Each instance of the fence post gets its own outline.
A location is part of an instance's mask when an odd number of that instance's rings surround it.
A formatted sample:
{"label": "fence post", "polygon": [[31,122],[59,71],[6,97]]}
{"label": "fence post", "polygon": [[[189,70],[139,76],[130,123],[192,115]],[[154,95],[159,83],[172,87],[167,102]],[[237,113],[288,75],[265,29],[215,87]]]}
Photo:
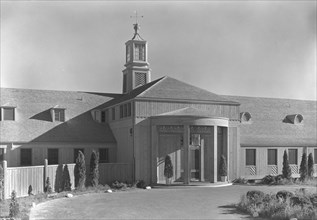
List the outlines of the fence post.
{"label": "fence post", "polygon": [[43,193],[45,190],[46,181],[48,174],[48,159],[45,159],[44,162],[44,173],[43,177],[44,175],[43,186]]}
{"label": "fence post", "polygon": [[4,159],[2,163],[3,171],[4,182],[3,187],[4,187],[3,191],[4,195],[4,199],[5,199],[9,198],[8,193],[6,193],[8,185],[7,187],[8,180],[7,173],[7,161],[5,160]]}

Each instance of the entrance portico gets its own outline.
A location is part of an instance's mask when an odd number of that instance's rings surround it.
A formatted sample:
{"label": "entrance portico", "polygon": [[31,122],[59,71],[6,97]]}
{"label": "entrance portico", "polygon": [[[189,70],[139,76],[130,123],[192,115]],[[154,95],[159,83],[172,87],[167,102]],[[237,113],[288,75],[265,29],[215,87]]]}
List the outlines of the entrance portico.
{"label": "entrance portico", "polygon": [[164,160],[167,154],[171,157],[174,170],[174,175],[171,182],[183,182],[185,185],[195,181],[206,182],[216,182],[221,179],[218,173],[219,158],[223,155],[227,158],[227,164],[229,160],[229,134],[228,129],[229,123],[229,119],[225,118],[197,116],[185,115],[187,116],[178,116],[163,115],[151,117],[152,141],[151,148],[151,175],[152,183],[165,183],[164,170]]}

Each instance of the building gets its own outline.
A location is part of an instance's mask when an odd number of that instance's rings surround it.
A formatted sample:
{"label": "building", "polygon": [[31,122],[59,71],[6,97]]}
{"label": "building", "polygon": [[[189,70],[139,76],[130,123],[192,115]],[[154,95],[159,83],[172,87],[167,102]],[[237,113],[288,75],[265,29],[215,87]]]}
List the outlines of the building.
{"label": "building", "polygon": [[93,149],[98,149],[102,163],[127,163],[133,165],[133,175],[135,180],[141,179],[152,184],[165,183],[164,172],[164,159],[167,154],[171,157],[174,169],[173,181],[187,184],[194,181],[213,182],[221,181],[218,170],[220,157],[224,155],[228,164],[228,176],[230,180],[240,177],[251,179],[257,179],[269,174],[276,175],[281,173],[283,152],[287,150],[293,175],[298,176],[302,152],[312,153],[315,161],[315,168],[317,169],[316,102],[282,99],[242,97],[218,95],[166,76],[152,81],[149,67],[147,42],[139,34],[139,25],[134,24],[135,33],[132,39],[126,42],[126,63],[123,72],[123,85],[122,94],[16,89],[1,88],[0,147],[0,160],[8,160],[8,167],[41,165],[46,157],[50,164],[73,163],[79,150],[83,151],[88,160]]}

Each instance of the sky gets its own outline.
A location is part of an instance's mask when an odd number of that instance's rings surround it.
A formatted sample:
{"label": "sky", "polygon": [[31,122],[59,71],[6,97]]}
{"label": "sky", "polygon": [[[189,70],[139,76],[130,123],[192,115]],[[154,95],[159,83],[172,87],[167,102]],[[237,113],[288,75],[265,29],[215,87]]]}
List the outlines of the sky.
{"label": "sky", "polygon": [[152,80],[165,76],[169,76],[217,94],[228,95],[316,100],[316,1],[110,1],[1,1],[1,73],[1,87],[55,90],[61,90],[122,93],[122,72],[125,62],[125,42],[133,37],[134,11],[143,16],[138,20],[141,27],[140,35],[148,41],[148,57],[151,70]]}

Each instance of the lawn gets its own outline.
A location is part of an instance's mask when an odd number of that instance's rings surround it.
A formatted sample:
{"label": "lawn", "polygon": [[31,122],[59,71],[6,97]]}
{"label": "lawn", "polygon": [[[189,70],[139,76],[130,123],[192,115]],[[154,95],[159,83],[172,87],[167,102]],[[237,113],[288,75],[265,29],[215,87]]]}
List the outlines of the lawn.
{"label": "lawn", "polygon": [[[299,186],[259,186],[235,185],[232,186],[216,188],[204,187],[194,187],[178,186],[154,188],[150,190],[143,190],[139,189],[113,193],[103,193],[82,195],[71,198],[65,198],[42,203],[33,208],[30,215],[31,219],[90,219],[94,218],[115,219],[211,219],[243,219],[248,218],[248,215],[242,214],[236,211],[233,204],[239,202],[241,195],[250,190],[261,190],[268,193],[273,193],[283,189],[295,191]],[[311,187],[307,186],[307,191],[316,192],[316,187]]]}

